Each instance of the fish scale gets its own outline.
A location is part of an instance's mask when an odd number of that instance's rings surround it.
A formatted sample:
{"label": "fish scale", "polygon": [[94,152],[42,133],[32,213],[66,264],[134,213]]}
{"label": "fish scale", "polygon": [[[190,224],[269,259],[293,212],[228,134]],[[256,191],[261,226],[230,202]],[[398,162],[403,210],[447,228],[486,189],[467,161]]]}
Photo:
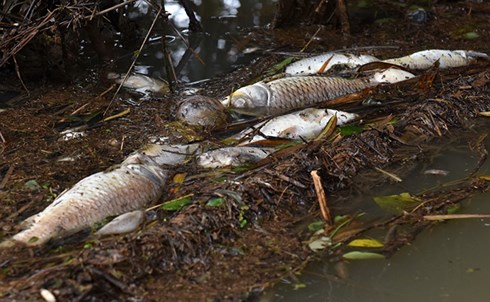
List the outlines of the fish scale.
{"label": "fish scale", "polygon": [[269,102],[270,107],[286,109],[290,109],[312,105],[316,103],[359,91],[373,85],[363,79],[359,79],[351,80],[342,78],[330,77],[319,77],[311,76],[309,77],[289,77],[270,82],[264,84],[271,90],[271,98]]}
{"label": "fish scale", "polygon": [[31,224],[27,229],[15,235],[12,239],[30,245],[37,245],[42,244],[52,238],[62,237],[79,231],[109,216],[113,216],[138,209],[159,198],[163,191],[163,186],[168,176],[168,171],[155,166],[131,165],[124,165],[116,169],[91,175],[81,180],[69,190],[63,193],[44,210],[29,219]]}

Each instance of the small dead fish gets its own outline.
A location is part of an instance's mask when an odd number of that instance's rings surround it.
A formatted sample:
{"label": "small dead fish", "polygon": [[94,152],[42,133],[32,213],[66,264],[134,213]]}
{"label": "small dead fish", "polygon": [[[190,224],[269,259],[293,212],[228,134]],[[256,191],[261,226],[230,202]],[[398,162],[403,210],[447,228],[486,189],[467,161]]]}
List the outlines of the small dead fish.
{"label": "small dead fish", "polygon": [[177,119],[191,125],[197,125],[209,128],[215,128],[226,125],[229,117],[226,112],[226,108],[216,99],[200,95],[195,95],[186,98],[180,103],[177,109],[176,116]]}
{"label": "small dead fish", "polygon": [[[400,70],[390,68],[382,72],[378,72],[370,77],[354,79],[351,80],[339,77],[325,77],[319,76],[297,77],[288,77],[268,82],[261,81],[251,85],[240,88],[227,97],[221,103],[233,109],[239,109],[241,113],[254,114],[258,112],[280,114],[296,108],[306,107],[341,96],[357,92],[369,87],[375,86],[381,83],[393,83],[392,80],[398,81],[414,75],[404,71],[404,76],[400,76]],[[398,76],[391,76],[394,74]]]}
{"label": "small dead fish", "polygon": [[255,163],[265,158],[275,150],[270,148],[246,147],[239,147],[228,147],[217,149],[203,153],[197,157],[197,163],[199,167],[206,168],[216,168],[230,166],[238,166],[242,165]]}
{"label": "small dead fish", "polygon": [[115,218],[110,222],[104,226],[95,233],[96,236],[102,236],[119,234],[123,234],[131,232],[135,230],[142,224],[145,219],[145,212],[142,210],[138,210],[126,213],[125,213]]}
{"label": "small dead fish", "polygon": [[437,169],[428,169],[423,172],[423,174],[427,175],[431,175],[446,176],[449,174],[449,171],[445,170]]}
{"label": "small dead fish", "polygon": [[148,144],[128,156],[120,165],[131,165],[135,164],[152,165],[161,166],[165,165],[170,166],[175,166],[184,162],[188,157],[199,153],[200,144],[194,143],[195,144],[179,145],[170,145]]}
{"label": "small dead fish", "polygon": [[372,78],[371,78],[373,83],[396,83],[404,81],[412,78],[416,76],[413,74],[403,70],[395,68],[389,68],[381,72],[377,72],[373,74]]}
{"label": "small dead fish", "polygon": [[365,64],[372,62],[379,61],[377,58],[369,55],[358,55],[347,53],[343,54],[341,53],[329,52],[321,55],[305,58],[290,64],[285,68],[285,73],[288,75],[307,75],[325,73],[334,67],[339,66],[346,67],[349,69],[353,69]]}
{"label": "small dead fish", "polygon": [[61,238],[82,230],[107,217],[117,215],[138,209],[160,198],[169,172],[156,166],[134,165],[123,165],[115,169],[91,175],[81,180],[70,189],[60,195],[47,207],[41,212],[27,219],[25,223],[29,225],[28,228],[13,236],[11,240],[29,245],[40,245],[54,238]]}
{"label": "small dead fish", "polygon": [[479,59],[484,59],[489,60],[490,58],[487,54],[479,52],[462,50],[450,50],[430,49],[432,50],[427,50],[416,52],[410,55],[398,58],[384,60],[383,62],[403,66],[403,67],[415,70],[428,69],[434,65],[436,61],[439,61],[439,68],[443,69],[457,67],[465,66]]}
{"label": "small dead fish", "polygon": [[[311,140],[317,137],[325,127],[330,119],[335,115],[337,118],[337,125],[342,125],[349,122],[358,117],[357,114],[329,109],[324,109],[308,108],[303,110],[288,114],[276,117],[268,121],[262,122],[249,129],[246,129],[233,137],[238,140],[248,137],[242,144],[246,144],[266,139],[268,137],[273,137],[297,140],[298,139],[303,139],[307,141]],[[260,131],[259,134],[254,134]]]}
{"label": "small dead fish", "polygon": [[120,84],[124,81],[122,86],[126,88],[133,89],[141,93],[145,93],[150,92],[156,93],[165,94],[170,92],[169,87],[167,82],[149,77],[145,75],[139,74],[135,74],[129,75],[125,82],[124,80],[126,74],[117,74],[112,72],[107,74],[107,78],[113,80],[118,84]]}

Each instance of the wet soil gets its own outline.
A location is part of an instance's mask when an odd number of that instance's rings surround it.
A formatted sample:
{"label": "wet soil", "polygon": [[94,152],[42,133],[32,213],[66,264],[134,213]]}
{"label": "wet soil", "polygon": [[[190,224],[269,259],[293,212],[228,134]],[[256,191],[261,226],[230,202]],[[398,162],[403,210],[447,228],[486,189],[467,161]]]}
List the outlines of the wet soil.
{"label": "wet soil", "polygon": [[[462,131],[474,133],[482,123],[489,123],[477,113],[490,110],[490,75],[488,62],[478,65],[445,72],[427,71],[416,81],[370,91],[370,98],[385,102],[378,107],[349,106],[363,115],[364,125],[371,123],[360,133],[342,137],[334,133],[319,142],[291,146],[251,170],[243,172],[228,169],[210,172],[199,171],[191,165],[176,168],[175,173],[186,173],[187,177],[183,185],[172,180],[164,197],[155,204],[194,192],[193,204],[177,212],[156,211],[157,219],[147,224],[133,234],[94,239],[87,232],[63,241],[54,242],[40,248],[16,247],[0,251],[0,299],[38,302],[40,288],[48,288],[61,301],[96,301],[105,300],[138,301],[243,300],[283,278],[292,278],[309,261],[319,256],[308,249],[307,242],[311,235],[307,228],[308,223],[321,217],[310,172],[318,169],[335,214],[355,214],[356,210],[339,196],[363,187],[374,187],[392,180],[372,168],[381,167],[402,177],[410,171],[411,163],[428,158],[433,147],[444,137]],[[174,95],[141,100],[124,92],[111,104],[112,93],[102,94],[111,84],[98,72],[81,75],[73,85],[26,83],[32,95],[25,97],[13,73],[9,80],[9,90],[17,90],[21,96],[8,101],[8,107],[0,115],[0,224],[3,238],[8,238],[16,232],[21,221],[45,208],[53,198],[82,178],[121,162],[128,154],[147,143],[151,137],[168,136],[173,143],[184,141],[168,125],[178,97]],[[433,16],[427,24],[415,24],[402,16],[391,23],[355,23],[353,35],[345,37],[330,28],[324,27],[311,39],[318,28],[314,26],[272,31],[264,29],[251,31],[247,37],[251,46],[282,51],[298,51],[310,40],[309,52],[369,46],[396,46],[396,48],[372,48],[369,52],[380,57],[398,56],[428,48],[469,49],[490,53],[490,12],[486,3],[470,10],[471,3],[443,3],[431,7]],[[387,233],[386,246],[380,252],[390,255],[401,245],[410,242],[416,234],[431,224],[420,218],[428,213],[446,213],[446,208],[477,192],[488,191],[488,182],[470,175],[469,179],[455,186],[428,193],[422,197],[427,205],[412,213],[373,223],[355,221],[332,238],[337,242],[343,242],[363,232],[377,228]],[[221,75],[202,85],[204,94],[214,97],[223,97],[234,87],[248,83],[258,78],[284,57],[266,52],[261,58],[228,74]],[[60,133],[65,127],[86,126],[85,136],[64,141]],[[484,161],[486,152],[479,147],[482,139],[473,134],[469,139],[477,155]],[[467,40],[459,33],[469,25],[478,32],[479,38]],[[319,253],[335,261],[343,253],[341,247]],[[130,110],[128,114],[105,122],[99,117],[108,108],[108,116]],[[218,207],[205,206],[211,197],[222,197],[225,203]],[[402,231],[394,235],[388,231],[398,225]]]}

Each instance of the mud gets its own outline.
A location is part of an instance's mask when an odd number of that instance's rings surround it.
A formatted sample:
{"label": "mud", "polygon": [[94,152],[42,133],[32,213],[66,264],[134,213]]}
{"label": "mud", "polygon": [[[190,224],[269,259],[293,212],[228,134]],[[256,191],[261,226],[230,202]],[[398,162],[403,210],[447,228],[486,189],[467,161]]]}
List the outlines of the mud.
{"label": "mud", "polygon": [[[328,195],[338,195],[361,188],[374,187],[393,180],[374,171],[373,167],[381,167],[402,177],[410,171],[411,163],[424,160],[443,137],[475,129],[487,121],[477,113],[490,110],[490,65],[484,64],[445,72],[427,71],[415,81],[369,91],[369,99],[383,102],[383,106],[365,107],[358,102],[348,106],[337,105],[339,109],[351,109],[363,115],[363,132],[342,137],[335,132],[319,141],[291,146],[246,171],[230,170],[200,171],[191,165],[177,168],[175,173],[186,173],[185,182],[171,181],[165,195],[158,203],[192,193],[193,203],[176,212],[157,209],[155,218],[133,234],[94,239],[88,230],[74,237],[39,248],[18,247],[0,250],[0,297],[5,300],[38,301],[40,288],[47,288],[61,301],[92,301],[113,299],[123,301],[206,300],[221,301],[246,299],[284,278],[292,278],[308,262],[318,256],[338,260],[344,246],[318,254],[309,251],[306,243],[311,235],[305,226],[321,216],[309,171],[318,170]],[[26,83],[32,95],[25,97],[14,73],[10,74],[8,89],[18,91],[20,97],[10,99],[6,111],[0,113],[0,131],[5,141],[0,141],[0,223],[3,239],[16,233],[18,223],[46,207],[55,196],[82,178],[121,162],[129,153],[148,142],[150,137],[168,136],[172,142],[183,142],[183,135],[176,135],[166,122],[173,120],[178,97],[173,95],[142,101],[124,92],[111,104],[112,93],[102,94],[110,85],[98,71],[78,78],[73,85]],[[426,48],[472,49],[490,53],[490,30],[488,5],[469,11],[470,2],[458,3],[444,2],[433,7],[436,17],[429,25],[415,25],[405,18],[397,19],[396,25],[368,23],[354,25],[354,34],[347,38],[326,27],[320,30],[308,51],[323,51],[346,47],[393,45],[395,49],[373,48],[371,54],[384,58],[403,55]],[[390,255],[432,223],[421,221],[421,215],[445,212],[447,207],[477,192],[488,191],[488,183],[469,174],[469,179],[455,186],[431,192],[423,196],[430,205],[406,216],[397,216],[373,223],[359,221],[339,233],[333,240],[343,242],[363,232],[378,229],[387,233],[385,254]],[[284,57],[266,52],[262,58],[201,85],[206,95],[219,98],[229,93],[230,89],[256,80]],[[302,27],[294,29],[275,31],[255,30],[250,33],[250,43],[268,49],[273,45],[279,50],[296,51],[306,44],[318,27]],[[60,140],[60,130],[76,125],[86,126],[85,137],[65,141]],[[466,23],[477,27],[480,37],[474,40],[465,40],[456,34]],[[331,206],[335,214],[355,214],[351,206],[333,198]],[[108,116],[130,109],[129,114],[106,122],[101,121],[101,114],[109,107]],[[213,207],[206,205],[211,198],[223,198],[223,205]],[[395,236],[389,231],[395,226],[404,231]],[[475,148],[476,154],[484,160],[484,151]],[[201,136],[208,139],[211,134],[205,131]],[[25,185],[33,179],[39,185]],[[469,143],[479,144],[476,138]]]}

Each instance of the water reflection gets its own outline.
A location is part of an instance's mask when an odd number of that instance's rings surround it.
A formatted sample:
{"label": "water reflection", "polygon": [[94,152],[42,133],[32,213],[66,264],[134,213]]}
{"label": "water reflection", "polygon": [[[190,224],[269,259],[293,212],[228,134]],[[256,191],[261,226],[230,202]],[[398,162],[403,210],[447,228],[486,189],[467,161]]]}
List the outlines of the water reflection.
{"label": "water reflection", "polygon": [[[230,71],[235,64],[244,64],[253,59],[253,55],[247,54],[240,51],[247,45],[243,41],[239,41],[233,36],[243,27],[251,27],[264,25],[271,21],[277,0],[251,1],[227,0],[193,1],[196,18],[201,22],[204,33],[192,33],[187,30],[189,19],[183,7],[176,1],[165,1],[165,10],[170,14],[169,19],[182,36],[169,26],[160,24],[156,26],[150,39],[151,43],[146,46],[137,61],[135,67],[136,72],[159,78],[167,78],[164,66],[164,56],[160,39],[166,36],[167,46],[171,54],[172,60],[178,74],[178,79],[183,82],[196,81],[211,77],[221,73]],[[129,10],[128,15],[132,20],[136,20],[142,29],[146,30],[153,20],[155,12],[146,1],[136,1],[134,6]],[[117,72],[125,72],[130,63],[131,56],[126,55],[125,59],[118,62]]]}

